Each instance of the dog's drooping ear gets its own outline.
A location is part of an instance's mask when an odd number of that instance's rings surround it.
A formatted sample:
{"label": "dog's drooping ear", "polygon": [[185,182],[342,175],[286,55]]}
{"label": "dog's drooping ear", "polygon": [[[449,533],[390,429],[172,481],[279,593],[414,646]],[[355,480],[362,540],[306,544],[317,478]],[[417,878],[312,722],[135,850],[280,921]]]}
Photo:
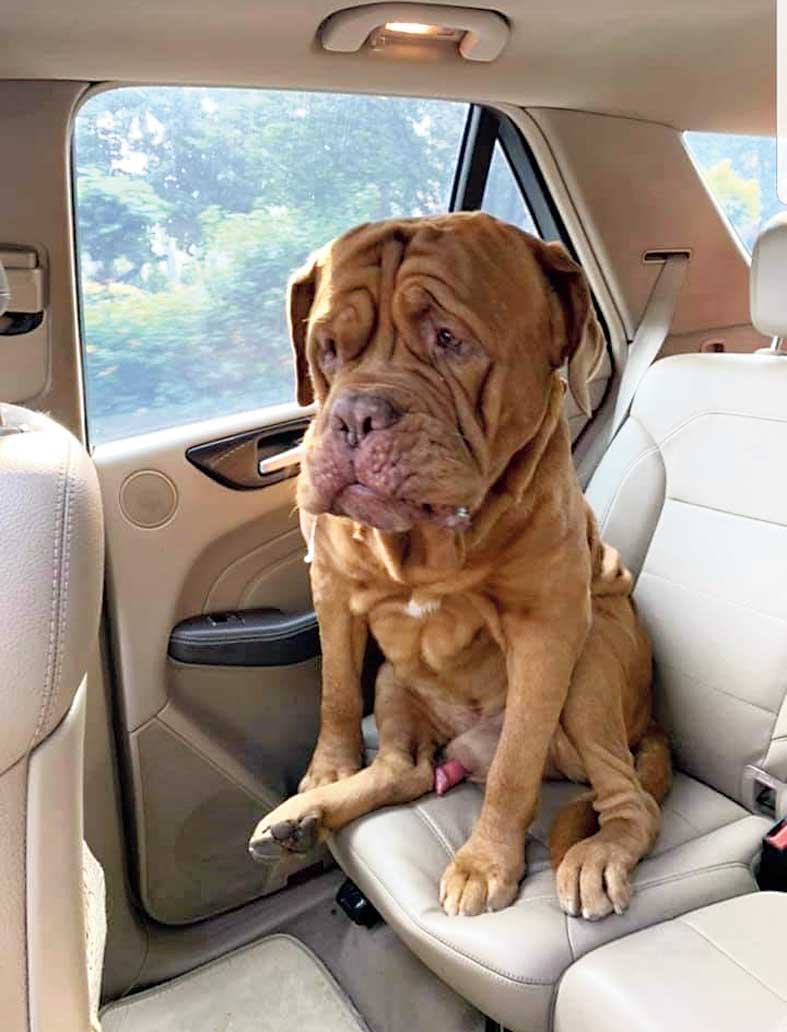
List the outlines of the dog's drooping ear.
{"label": "dog's drooping ear", "polygon": [[317,274],[317,260],[311,257],[305,265],[291,276],[288,286],[288,325],[293,352],[296,389],[296,397],[299,405],[306,406],[314,403],[315,395],[309,369],[306,347],[309,315],[315,299]]}
{"label": "dog's drooping ear", "polygon": [[539,254],[540,262],[554,292],[555,299],[561,311],[557,326],[562,322],[562,331],[558,329],[557,350],[553,358],[554,367],[558,368],[568,362],[568,382],[571,393],[584,415],[589,418],[593,412],[587,384],[602,357],[605,346],[605,338],[595,315],[590,291],[583,271],[560,243],[542,244]]}

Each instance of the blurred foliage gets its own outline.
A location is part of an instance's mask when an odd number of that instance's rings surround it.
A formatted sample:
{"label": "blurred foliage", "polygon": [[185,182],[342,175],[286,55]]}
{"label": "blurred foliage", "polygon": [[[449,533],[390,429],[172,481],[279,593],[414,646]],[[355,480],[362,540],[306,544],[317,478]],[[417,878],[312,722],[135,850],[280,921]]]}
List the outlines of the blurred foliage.
{"label": "blurred foliage", "polygon": [[688,132],[685,137],[690,153],[702,172],[706,184],[727,216],[747,250],[751,252],[759,230],[764,223],[784,208],[777,195],[777,149],[775,138],[727,134]]}
{"label": "blurred foliage", "polygon": [[756,179],[747,179],[737,174],[733,168],[731,159],[725,158],[706,170],[705,177],[712,192],[733,224],[742,226],[745,234],[750,227],[755,227],[759,224],[762,214],[762,204],[760,182]]}
{"label": "blurred foliage", "polygon": [[78,114],[75,135],[78,219],[89,414],[94,441],[289,400],[293,397],[291,359],[284,318],[284,290],[288,276],[314,248],[358,222],[394,216],[423,214],[446,209],[467,105],[436,101],[253,90],[147,87],[112,90],[94,96]]}

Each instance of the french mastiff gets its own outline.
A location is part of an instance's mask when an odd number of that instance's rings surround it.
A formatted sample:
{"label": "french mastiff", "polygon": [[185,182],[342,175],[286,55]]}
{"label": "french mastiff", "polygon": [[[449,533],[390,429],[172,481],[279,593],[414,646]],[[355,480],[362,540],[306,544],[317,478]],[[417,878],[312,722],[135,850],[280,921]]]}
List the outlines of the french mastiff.
{"label": "french mastiff", "polygon": [[[412,801],[436,786],[442,790],[463,775],[485,782],[484,805],[471,836],[445,870],[438,893],[446,913],[472,915],[510,905],[525,871],[525,840],[545,777],[588,783],[589,790],[558,814],[549,841],[560,903],[567,913],[593,919],[626,909],[631,896],[630,872],[653,845],[670,776],[668,743],[651,718],[650,646],[631,603],[631,577],[612,548],[603,543],[575,476],[564,406],[563,365],[576,403],[589,415],[588,381],[604,347],[583,273],[560,244],[543,242],[485,214],[468,213],[364,225],[343,235],[320,252],[290,283],[289,308],[299,403],[319,405],[307,437],[297,492],[303,528],[314,555],[310,574],[323,647],[321,735],[299,792],[265,817],[253,833],[249,848],[259,859],[313,847],[316,841],[375,808]],[[370,630],[386,656],[375,686],[379,750],[371,765],[363,768],[361,664]]]}

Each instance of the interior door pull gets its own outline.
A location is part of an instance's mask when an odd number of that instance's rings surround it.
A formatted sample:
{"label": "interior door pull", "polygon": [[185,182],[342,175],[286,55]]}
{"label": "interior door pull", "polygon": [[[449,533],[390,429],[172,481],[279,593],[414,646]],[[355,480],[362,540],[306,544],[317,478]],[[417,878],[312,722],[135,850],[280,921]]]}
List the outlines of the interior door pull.
{"label": "interior door pull", "polygon": [[274,609],[255,609],[232,612],[205,614],[189,618],[179,623],[171,632],[168,651],[171,658],[182,663],[208,665],[271,667],[301,663],[320,655],[320,643],[317,619],[313,610],[295,613],[283,613]]}
{"label": "interior door pull", "polygon": [[288,449],[265,457],[259,460],[259,465],[258,467],[260,475],[268,475],[297,464],[301,462],[303,450],[300,444]]}
{"label": "interior door pull", "polygon": [[310,421],[309,416],[293,418],[284,423],[246,431],[239,434],[195,445],[189,448],[186,453],[188,460],[208,477],[234,490],[257,490],[296,476],[301,455],[301,443]]}

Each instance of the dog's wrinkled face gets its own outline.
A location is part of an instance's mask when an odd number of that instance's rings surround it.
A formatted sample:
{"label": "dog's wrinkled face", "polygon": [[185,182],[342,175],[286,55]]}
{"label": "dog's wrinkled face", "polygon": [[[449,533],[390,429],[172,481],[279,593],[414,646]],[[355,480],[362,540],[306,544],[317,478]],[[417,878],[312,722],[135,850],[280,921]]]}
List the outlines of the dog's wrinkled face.
{"label": "dog's wrinkled face", "polygon": [[544,413],[552,375],[568,358],[570,386],[581,408],[588,410],[586,379],[599,357],[602,342],[582,272],[559,244],[547,244],[489,216],[473,213],[369,224],[343,235],[318,254],[290,283],[290,321],[296,364],[298,399],[302,405],[318,400],[319,410],[310,429],[298,489],[299,504],[307,513],[334,513],[388,531],[407,531],[420,521],[462,529],[515,453],[532,437]]}

